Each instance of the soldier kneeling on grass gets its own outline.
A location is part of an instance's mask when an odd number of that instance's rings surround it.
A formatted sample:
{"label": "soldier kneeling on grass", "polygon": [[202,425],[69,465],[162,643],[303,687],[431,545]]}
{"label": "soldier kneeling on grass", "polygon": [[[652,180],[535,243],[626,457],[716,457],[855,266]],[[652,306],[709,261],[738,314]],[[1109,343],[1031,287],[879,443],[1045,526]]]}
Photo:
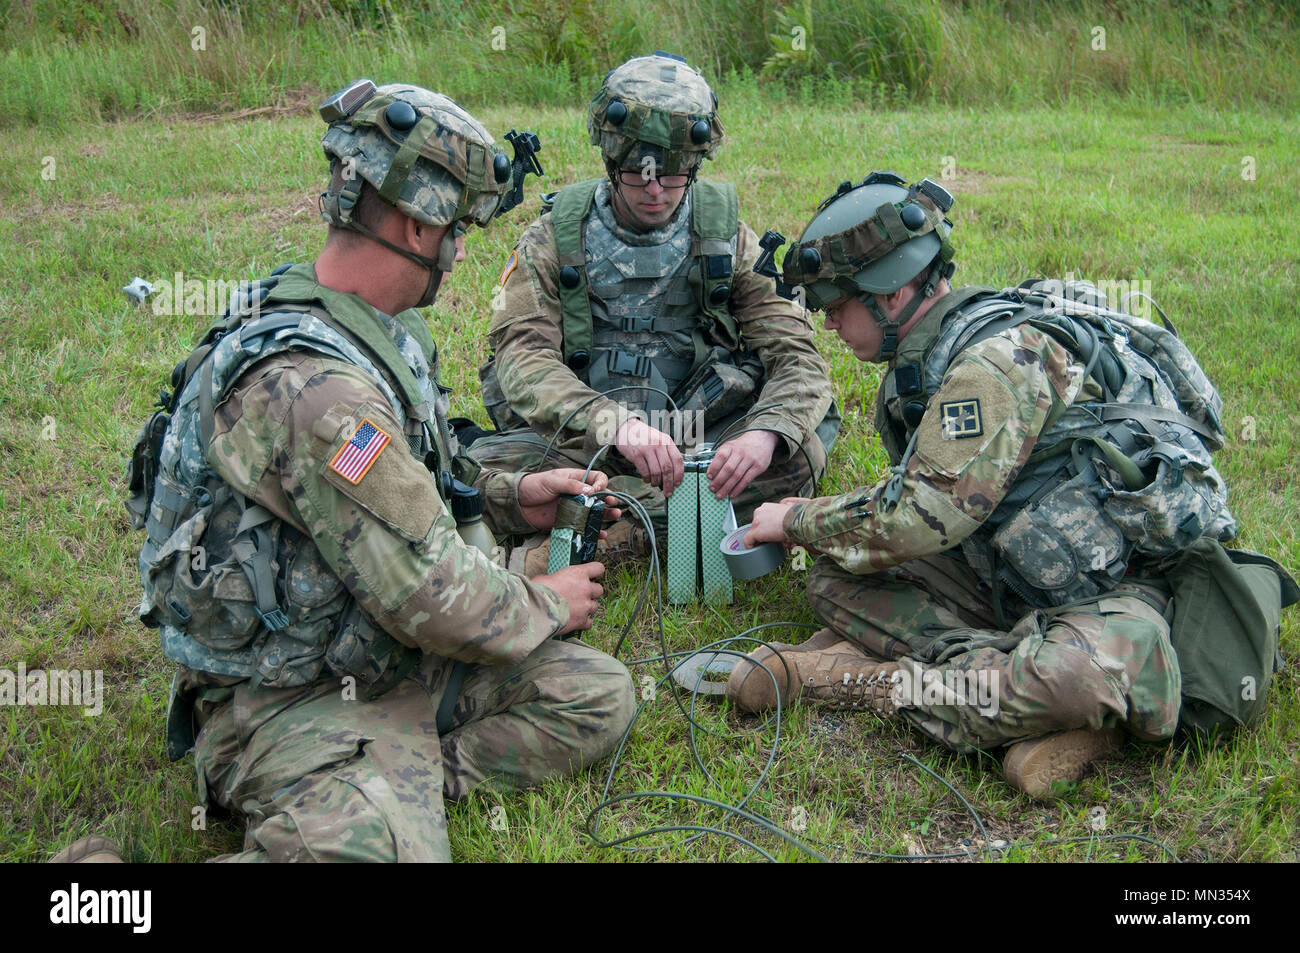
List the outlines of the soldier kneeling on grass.
{"label": "soldier kneeling on grass", "polygon": [[[164,653],[179,664],[166,726],[169,754],[175,759],[193,749],[202,799],[247,820],[244,851],[218,859],[289,861],[450,860],[443,798],[458,799],[479,788],[514,791],[588,767],[611,752],[632,717],[631,678],[622,663],[580,642],[552,638],[590,627],[601,594],[599,562],[525,579],[490,559],[491,539],[461,540],[458,522],[475,529],[479,511],[501,535],[550,530],[560,494],[600,492],[605,474],[567,470],[525,475],[483,469],[460,454],[447,424],[434,337],[418,309],[431,304],[442,279],[465,255],[462,235],[471,224],[485,227],[505,205],[511,165],[481,124],[448,98],[418,87],[361,81],[321,107],[332,182],[320,201],[330,234],[316,263],[286,266],[248,287],[172,377],[176,390],[144,429],[132,460],[130,512],[147,536],[139,561],[144,595],[141,618],[159,630]],[[116,855],[107,841],[94,837],[77,842],[55,860],[98,860]]]}
{"label": "soldier kneeling on grass", "polygon": [[833,497],[787,500],[758,507],[747,541],[798,544],[823,554],[809,574],[808,595],[824,627],[803,645],[759,649],[733,669],[726,692],[736,706],[752,712],[799,699],[902,718],[955,751],[1007,747],[1003,768],[1010,784],[1034,797],[1049,796],[1130,737],[1166,741],[1181,727],[1210,733],[1255,719],[1274,668],[1281,607],[1300,596],[1289,576],[1264,556],[1222,549],[1235,532],[1225,486],[1209,455],[1223,443],[1219,396],[1185,346],[1166,328],[1113,309],[1091,285],[1041,281],[1010,289],[952,288],[951,196],[928,179],[915,186],[879,171],[856,185],[846,182],[827,200],[784,260],[784,276],[862,361],[887,362],[874,422],[894,467],[876,484]]}

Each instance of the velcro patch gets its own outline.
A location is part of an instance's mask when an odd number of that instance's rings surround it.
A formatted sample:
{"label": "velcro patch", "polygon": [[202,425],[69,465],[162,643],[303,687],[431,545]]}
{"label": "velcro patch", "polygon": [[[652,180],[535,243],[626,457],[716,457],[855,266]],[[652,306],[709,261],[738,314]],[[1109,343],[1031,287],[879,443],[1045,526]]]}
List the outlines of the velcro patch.
{"label": "velcro patch", "polygon": [[946,402],[940,404],[941,428],[941,435],[946,441],[980,436],[984,433],[979,398]]}
{"label": "velcro patch", "polygon": [[378,427],[368,418],[364,418],[349,441],[341,447],[329,464],[329,468],[340,475],[354,485],[359,483],[391,440],[390,436]]}

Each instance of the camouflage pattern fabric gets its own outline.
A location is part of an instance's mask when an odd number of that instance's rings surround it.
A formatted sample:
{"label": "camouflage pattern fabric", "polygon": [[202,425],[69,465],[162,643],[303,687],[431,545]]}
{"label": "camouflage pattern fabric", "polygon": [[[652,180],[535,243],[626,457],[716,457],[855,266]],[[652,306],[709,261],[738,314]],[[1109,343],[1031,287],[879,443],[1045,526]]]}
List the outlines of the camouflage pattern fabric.
{"label": "camouflage pattern fabric", "polygon": [[[898,504],[890,508],[883,499],[888,482],[793,506],[784,520],[787,538],[825,554],[809,575],[808,594],[816,613],[830,628],[879,658],[902,660],[904,717],[930,736],[959,751],[998,746],[1060,730],[1122,722],[1137,737],[1154,740],[1173,736],[1180,706],[1180,675],[1163,612],[1169,592],[1162,580],[1123,581],[1098,597],[1044,610],[1035,593],[1001,592],[1004,625],[999,625],[986,573],[977,572],[967,554],[983,555],[983,548],[966,546],[1013,489],[1050,416],[1077,400],[1098,400],[1100,391],[1069,352],[1043,331],[1021,323],[968,347],[954,359],[913,434],[914,450],[908,457],[899,447],[907,428],[894,388],[885,386],[878,396],[878,420],[893,431],[885,441],[894,462],[907,457]],[[928,695],[917,686],[979,683],[996,689],[995,703],[982,706],[951,691]],[[1075,558],[1043,544],[1036,557],[1047,569],[1052,559]],[[939,319],[925,316],[933,330]]]}
{"label": "camouflage pattern fabric", "polygon": [[[828,446],[833,440],[839,422],[837,414],[832,422],[814,431],[802,445],[815,469],[811,474],[803,453],[798,451],[789,456],[777,455],[769,468],[732,500],[740,525],[750,521],[753,512],[761,503],[810,492],[810,477],[820,478],[825,473]],[[586,468],[591,455],[581,437],[562,442],[542,461],[548,442],[532,430],[524,429],[478,439],[468,452],[477,463],[488,469],[528,471],[572,467]],[[634,467],[619,454],[610,452],[600,458],[599,468],[610,476],[610,489],[632,495],[645,506],[653,522],[660,542],[666,537],[667,501],[661,489],[640,479]],[[708,429],[704,440],[712,440],[732,422],[729,418]]]}
{"label": "camouflage pattern fabric", "polygon": [[215,859],[222,862],[363,861],[451,861],[443,797],[458,799],[481,786],[507,793],[588,767],[614,749],[635,707],[628,674],[622,664],[580,642],[551,640],[513,666],[470,665],[458,695],[451,731],[439,738],[434,718],[446,687],[448,668],[429,655],[419,674],[374,701],[349,700],[339,680],[325,680],[305,689],[256,689],[245,682],[234,688],[230,702],[199,705],[203,726],[195,752],[200,789],[208,801],[249,818],[244,851]]}
{"label": "camouflage pattern fabric", "polygon": [[[699,73],[686,64],[667,57],[652,55],[629,60],[610,72],[590,103],[587,124],[591,144],[600,146],[603,155],[618,163],[626,162],[639,144],[644,143],[660,148],[661,170],[670,174],[697,168],[706,157],[713,158],[724,137],[724,132],[716,114],[716,99],[707,83]],[[702,142],[695,142],[691,135],[692,124],[702,119],[709,125],[709,136]],[[612,121],[607,111],[610,103],[616,100],[624,106],[625,114],[619,123]]]}
{"label": "camouflage pattern fabric", "polygon": [[1046,611],[1032,610],[1012,598],[1018,620],[1007,630],[997,628],[988,596],[972,570],[951,553],[913,559],[894,568],[860,575],[846,571],[824,556],[813,565],[808,582],[809,601],[823,623],[876,658],[901,661],[902,717],[930,737],[953,749],[966,752],[1006,745],[1053,732],[1119,723],[1140,740],[1160,741],[1174,736],[1181,704],[1181,675],[1162,612],[1170,593],[1163,581],[1122,584],[1102,598]]}
{"label": "camouflage pattern fabric", "polygon": [[[504,571],[476,549],[464,544],[428,470],[404,446],[403,427],[371,379],[356,367],[306,352],[292,351],[263,361],[240,381],[217,411],[212,456],[216,470],[233,488],[250,497],[311,539],[328,567],[372,619],[404,645],[466,662],[500,664],[520,661],[567,622],[567,608],[550,589]],[[332,465],[363,421],[397,439],[383,449],[356,483]],[[507,502],[518,478],[485,472],[478,476],[492,510]],[[520,513],[510,526],[528,526]]]}
{"label": "camouflage pattern fabric", "polygon": [[[523,233],[507,264],[489,332],[494,358],[484,369],[484,402],[493,408],[496,386],[510,413],[496,422],[512,432],[477,440],[469,452],[473,460],[506,470],[524,469],[536,464],[541,450],[570,413],[577,411],[556,443],[566,466],[586,466],[592,455],[613,438],[632,411],[617,395],[603,399],[564,363],[558,258],[548,212]],[[760,250],[754,232],[742,222],[737,237],[731,305],[744,344],[763,364],[764,376],[759,393],[741,409],[773,406],[749,419],[743,426],[775,431],[781,437],[769,476],[774,485],[760,498],[773,499],[797,490],[806,480],[808,468],[798,447],[806,448],[820,477],[828,447],[839,429],[826,364],[816,348],[808,312],[776,294],[772,281],[751,272]],[[608,474],[633,474],[617,453],[608,453],[599,464]],[[653,309],[662,304],[649,289],[641,288],[642,308]],[[705,420],[705,439],[722,431],[726,421]],[[601,214],[608,214],[608,190],[601,190],[596,201],[605,203]],[[663,275],[661,293],[669,289],[672,272]],[[685,200],[677,216],[690,213]],[[623,347],[639,346],[630,339]],[[542,437],[538,446],[531,436]]]}
{"label": "camouflage pattern fabric", "polygon": [[[846,230],[799,243],[787,252],[783,264],[783,276],[788,283],[811,285],[819,281],[834,282],[837,278],[852,277],[870,264],[884,258],[895,249],[925,234],[939,232],[941,238],[946,238],[949,231],[942,213],[929,196],[919,193],[907,201],[883,204],[873,214]],[[914,205],[924,213],[924,220],[919,227],[910,230],[901,221],[900,212],[906,205]],[[808,260],[803,253],[809,250],[816,251],[817,268],[807,269]],[[854,286],[850,285],[856,294],[861,292]]]}
{"label": "camouflage pattern fabric", "polygon": [[383,113],[383,105],[398,98],[429,114],[435,127],[419,153],[424,161],[414,161],[392,203],[405,214],[425,223],[441,225],[467,215],[484,227],[499,206],[508,184],[496,182],[490,173],[475,182],[475,195],[468,207],[460,209],[467,192],[464,184],[470,175],[470,150],[484,150],[486,167],[490,171],[496,147],[486,128],[456,103],[442,94],[404,84],[390,84],[378,87],[374,99],[360,108],[350,121],[331,124],[321,140],[327,159],[335,157],[347,163],[352,172],[380,190],[407,132],[394,133]]}
{"label": "camouflage pattern fabric", "polygon": [[[873,572],[962,545],[994,511],[1015,482],[1055,406],[1070,404],[1086,385],[1083,370],[1051,336],[1030,326],[1018,325],[964,350],[954,361],[916,430],[915,449],[902,476],[903,491],[898,504],[890,509],[881,500],[886,482],[793,506],[784,521],[787,538],[825,553],[850,572]],[[877,400],[889,418],[901,423],[901,412],[883,389]]]}
{"label": "camouflage pattern fabric", "polygon": [[[550,637],[567,622],[568,608],[551,589],[508,571],[462,541],[426,467],[409,451],[403,423],[375,379],[357,366],[310,351],[292,350],[262,360],[240,378],[217,409],[210,459],[220,478],[282,520],[285,536],[306,541],[288,569],[286,587],[308,593],[347,594],[359,619],[423,654],[417,681],[407,680],[374,701],[364,701],[363,685],[347,701],[338,678],[296,688],[271,688],[182,668],[182,692],[197,699],[203,729],[196,746],[196,766],[213,801],[248,816],[250,857],[273,859],[448,859],[440,796],[459,797],[478,784],[521,787],[592,763],[609,753],[632,716],[631,678],[622,664],[578,643],[558,644]],[[518,474],[499,474],[456,458],[454,468],[482,490],[493,528],[502,533],[531,530],[517,504]],[[437,736],[436,712],[454,660],[470,663],[450,735]],[[365,422],[389,439],[359,473],[341,462]],[[438,407],[436,432],[447,432]]]}

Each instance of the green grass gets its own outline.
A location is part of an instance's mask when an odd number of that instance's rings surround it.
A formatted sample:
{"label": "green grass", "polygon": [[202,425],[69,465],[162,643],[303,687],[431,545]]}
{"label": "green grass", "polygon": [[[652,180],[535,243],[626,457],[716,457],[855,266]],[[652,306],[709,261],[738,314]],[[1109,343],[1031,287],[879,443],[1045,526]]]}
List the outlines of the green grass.
{"label": "green grass", "polygon": [[[96,719],[62,708],[0,708],[0,860],[38,860],[88,830],[105,831],[141,860],[197,860],[240,847],[240,829],[215,818],[195,832],[193,764],[163,758],[163,716],[171,665],[135,618],[137,547],[120,504],[123,460],[156,392],[208,318],[157,316],[128,302],[119,289],[134,276],[226,279],[261,276],[282,261],[312,259],[323,233],[314,204],[323,179],[318,123],[303,112],[238,121],[141,120],[7,130],[0,172],[12,184],[0,220],[0,468],[0,666],[103,668],[107,707]],[[1296,313],[1300,123],[1262,110],[1158,109],[1135,103],[1012,110],[772,105],[751,88],[724,102],[729,141],[707,173],[740,184],[745,220],[796,235],[818,201],[840,181],[879,168],[939,177],[954,190],[959,282],[1004,286],[1033,274],[1147,281],[1223,394],[1231,439],[1217,460],[1231,487],[1243,544],[1298,567],[1300,333]],[[973,820],[953,794],[902,756],[910,753],[953,784],[979,813],[991,839],[1017,842],[1015,860],[1157,860],[1158,849],[1132,840],[1048,844],[1089,834],[1089,809],[1104,807],[1107,833],[1149,835],[1189,860],[1296,860],[1300,794],[1297,743],[1300,636],[1289,613],[1282,640],[1292,667],[1278,677],[1266,720],[1229,746],[1207,752],[1133,745],[1056,805],[1038,805],[1011,792],[994,763],[953,755],[899,725],[868,716],[797,710],[784,722],[777,763],[753,804],[786,827],[802,807],[809,838],[875,852],[942,851],[979,839]],[[727,734],[699,742],[715,785],[690,763],[685,721],[662,689],[633,731],[613,793],[658,789],[735,800],[759,774],[772,734],[705,701],[699,720]],[[605,781],[601,769],[514,797],[480,796],[449,810],[456,859],[621,859],[591,845],[581,831]],[[514,237],[538,210],[532,197],[507,223],[470,237],[470,258],[452,275],[431,318],[456,412],[485,420],[477,395],[491,290]],[[671,649],[686,649],[768,620],[811,621],[799,573],[788,570],[741,586],[734,607],[670,607],[664,620]],[[826,331],[818,332],[846,418],[825,493],[869,482],[885,461],[868,423],[879,369],[859,364]],[[597,173],[579,109],[499,108],[481,114],[497,134],[526,124],[542,136],[547,189]],[[605,837],[666,823],[720,823],[715,810],[627,801],[605,812]],[[620,569],[590,642],[610,650],[641,581]],[[718,836],[683,846],[684,835],[660,835],[661,852],[634,856],[681,860],[740,859],[753,853]],[[626,658],[658,651],[652,619],[639,618]],[[768,834],[758,841],[783,859],[803,856]],[[500,804],[508,829],[494,830],[491,809]],[[1256,178],[1242,179],[1242,157],[1253,156]],[[53,157],[55,178],[41,179],[46,156]]]}
{"label": "green grass", "polygon": [[56,5],[0,0],[0,89],[0,125],[33,123],[63,129],[82,120],[217,112],[307,101],[363,75],[455,90],[457,102],[477,110],[507,101],[562,106],[587,101],[594,79],[628,58],[661,48],[685,56],[727,95],[760,77],[769,96],[808,104],[937,102],[960,107],[1088,103],[1099,96],[1146,104],[1208,103],[1293,110],[1300,99],[1300,72],[1286,66],[1300,60],[1300,25],[1293,5],[1279,0],[1062,0],[1048,5],[1027,0],[794,0],[666,0],[648,5],[606,0],[415,0],[299,0],[275,6],[239,0],[67,0]]}

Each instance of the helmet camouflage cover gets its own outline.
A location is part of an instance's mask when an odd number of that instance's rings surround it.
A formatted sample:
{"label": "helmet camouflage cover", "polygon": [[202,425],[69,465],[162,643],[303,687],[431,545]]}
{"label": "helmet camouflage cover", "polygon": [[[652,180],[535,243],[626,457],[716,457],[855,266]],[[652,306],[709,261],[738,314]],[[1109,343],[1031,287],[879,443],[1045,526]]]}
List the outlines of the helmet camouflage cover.
{"label": "helmet camouflage cover", "polygon": [[672,174],[697,170],[704,158],[712,158],[725,135],[717,116],[717,99],[705,79],[681,58],[657,51],[654,55],[635,58],[610,71],[590,103],[587,126],[592,144],[599,146],[607,161],[624,166],[648,155],[653,157],[660,171]]}
{"label": "helmet camouflage cover", "polygon": [[889,172],[874,172],[860,183],[843,182],[835,193],[822,202],[797,244],[789,250],[782,265],[786,284],[805,286],[808,307],[816,311],[841,298],[893,293],[930,267],[926,296],[941,277],[951,276],[954,250],[949,240],[951,225],[944,217],[952,204],[952,196],[928,178],[910,188],[901,177]]}
{"label": "helmet camouflage cover", "polygon": [[332,121],[321,142],[330,164],[341,160],[377,190],[381,197],[409,216],[430,225],[443,226],[467,218],[484,228],[500,207],[510,184],[510,163],[483,125],[448,97],[420,87],[403,84],[390,84],[378,87],[349,114]]}

